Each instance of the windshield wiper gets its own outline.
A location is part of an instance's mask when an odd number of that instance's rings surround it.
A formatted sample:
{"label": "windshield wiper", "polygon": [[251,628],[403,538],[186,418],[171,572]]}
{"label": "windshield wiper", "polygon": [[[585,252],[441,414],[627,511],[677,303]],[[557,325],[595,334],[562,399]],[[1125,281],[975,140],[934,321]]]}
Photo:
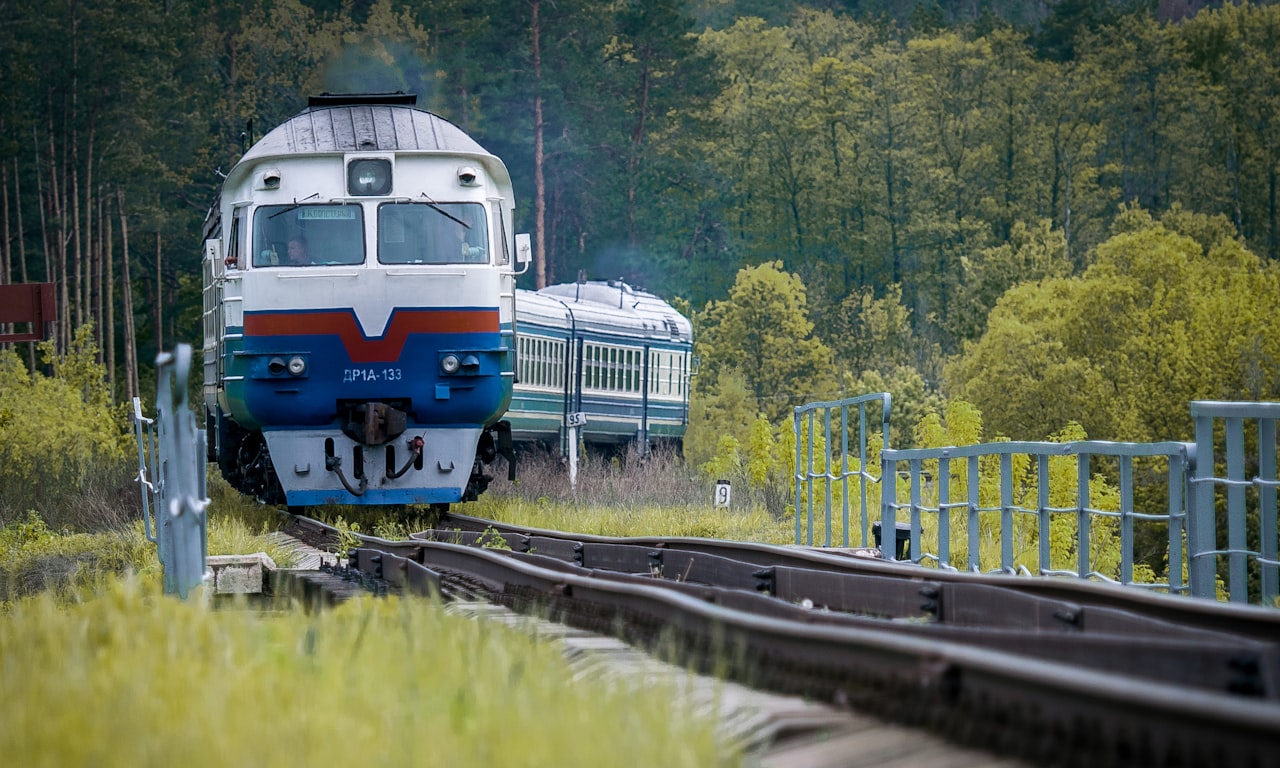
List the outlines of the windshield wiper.
{"label": "windshield wiper", "polygon": [[471,229],[471,225],[447,211],[434,201],[424,192],[420,196],[426,199],[426,204],[439,213],[443,215],[467,229]]}
{"label": "windshield wiper", "polygon": [[301,207],[304,202],[311,199],[319,197],[319,193],[314,193],[301,201],[300,201],[295,198],[292,205],[287,206],[275,213],[272,214],[267,218],[272,219]]}

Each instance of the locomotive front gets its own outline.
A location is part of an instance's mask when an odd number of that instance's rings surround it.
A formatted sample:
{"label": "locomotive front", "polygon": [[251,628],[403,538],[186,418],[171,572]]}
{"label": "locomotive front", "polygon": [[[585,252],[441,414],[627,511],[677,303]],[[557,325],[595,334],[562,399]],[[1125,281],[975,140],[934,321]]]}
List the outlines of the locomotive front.
{"label": "locomotive front", "polygon": [[474,498],[489,481],[484,467],[511,444],[502,416],[510,402],[513,378],[514,263],[513,211],[512,187],[505,166],[455,125],[412,106],[412,96],[314,97],[308,109],[275,128],[249,150],[228,175],[205,231],[205,400],[210,420],[210,453],[232,485],[267,502],[299,507],[322,504],[447,504]]}

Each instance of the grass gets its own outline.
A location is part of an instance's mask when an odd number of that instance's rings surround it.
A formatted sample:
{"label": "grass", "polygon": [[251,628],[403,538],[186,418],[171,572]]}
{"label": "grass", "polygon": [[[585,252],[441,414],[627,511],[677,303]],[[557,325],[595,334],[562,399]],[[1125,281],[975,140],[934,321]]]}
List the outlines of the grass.
{"label": "grass", "polygon": [[[693,711],[677,680],[577,681],[558,647],[504,626],[449,615],[433,600],[363,599],[318,614],[211,610],[205,600],[175,600],[160,594],[160,571],[153,545],[143,537],[139,506],[132,519],[86,533],[50,529],[38,514],[0,528],[0,641],[0,753],[16,766],[113,765],[321,764],[337,759],[433,766],[734,765],[742,758],[717,741],[712,715]],[[576,490],[554,459],[522,466],[522,483],[498,481],[480,502],[456,506],[457,511],[523,525],[609,535],[681,535],[787,542],[790,528],[762,509],[712,510],[710,487],[668,457],[647,462],[599,460],[583,469]],[[284,566],[289,559],[261,536],[282,526],[285,517],[234,492],[211,474],[208,540],[210,554],[265,551]],[[385,511],[345,507],[316,510],[328,522],[393,538],[436,524],[427,510],[411,509],[390,517]]]}
{"label": "grass", "polygon": [[520,631],[447,614],[438,603],[424,600],[357,600],[323,613],[263,614],[247,610],[210,610],[203,601],[165,599],[146,579],[127,578],[108,581],[95,595],[62,606],[48,593],[19,602],[0,618],[0,748],[8,763],[22,766],[314,765],[349,759],[373,765],[472,766],[657,765],[696,766],[738,763],[717,741],[708,718],[690,710],[676,683],[648,680],[628,684],[593,681],[567,685],[573,674],[558,649]]}
{"label": "grass", "polygon": [[768,511],[765,504],[750,494],[738,492],[736,507],[717,509],[712,504],[714,484],[690,471],[676,456],[658,452],[642,460],[634,454],[611,460],[596,456],[588,459],[579,473],[577,488],[570,486],[566,472],[555,457],[544,455],[525,456],[519,464],[519,480],[509,483],[502,468],[497,473],[499,477],[478,501],[456,507],[458,512],[524,526],[610,536],[674,536],[705,537],[778,544],[792,543],[795,524]]}

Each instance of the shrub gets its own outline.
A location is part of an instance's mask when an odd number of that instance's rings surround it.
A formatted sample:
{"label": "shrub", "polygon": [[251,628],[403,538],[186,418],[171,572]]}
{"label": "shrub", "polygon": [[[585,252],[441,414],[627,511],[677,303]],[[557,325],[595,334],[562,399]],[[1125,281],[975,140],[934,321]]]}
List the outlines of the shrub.
{"label": "shrub", "polygon": [[41,345],[42,356],[52,375],[28,371],[14,350],[0,350],[0,526],[21,518],[32,509],[53,527],[84,531],[112,529],[138,517],[139,498],[129,458],[132,441],[124,420],[125,409],[112,409],[105,382],[105,369],[97,361],[90,325],[78,329],[70,349],[59,356],[48,343]]}

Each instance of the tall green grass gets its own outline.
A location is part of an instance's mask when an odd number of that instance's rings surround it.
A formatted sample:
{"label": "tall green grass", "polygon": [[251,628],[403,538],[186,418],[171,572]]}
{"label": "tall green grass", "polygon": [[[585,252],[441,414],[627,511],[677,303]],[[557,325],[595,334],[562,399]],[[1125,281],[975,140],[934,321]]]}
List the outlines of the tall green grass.
{"label": "tall green grass", "polygon": [[166,599],[138,578],[109,581],[97,595],[62,606],[49,594],[18,602],[0,620],[0,751],[6,764],[26,766],[123,766],[330,765],[338,761],[372,765],[461,766],[735,765],[739,758],[717,743],[710,718],[691,710],[676,683],[648,679],[627,684],[575,679],[558,649],[517,630],[447,614],[436,601],[359,599],[323,613],[263,614],[248,610],[210,610],[203,601]]}

